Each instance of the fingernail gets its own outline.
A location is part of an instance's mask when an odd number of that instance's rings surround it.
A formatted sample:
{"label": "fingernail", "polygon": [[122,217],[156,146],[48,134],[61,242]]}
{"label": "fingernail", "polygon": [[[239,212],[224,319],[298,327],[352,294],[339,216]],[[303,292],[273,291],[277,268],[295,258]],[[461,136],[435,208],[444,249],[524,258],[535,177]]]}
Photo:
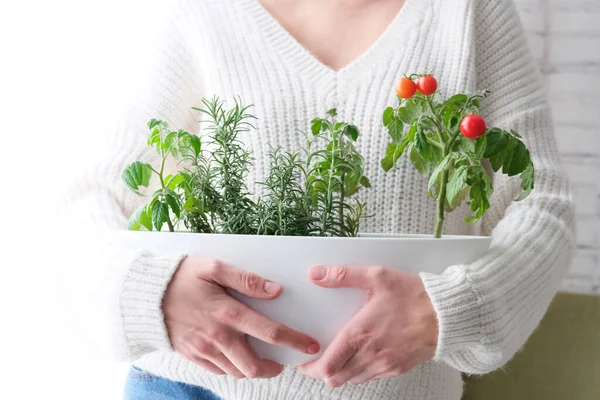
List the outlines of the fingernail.
{"label": "fingernail", "polygon": [[317,267],[313,267],[310,271],[310,277],[314,280],[321,280],[325,278],[327,274],[327,270],[326,267],[322,266],[315,266]]}
{"label": "fingernail", "polygon": [[274,294],[278,292],[281,288],[281,285],[278,283],[273,282],[269,281],[265,281],[264,285],[264,289],[266,293],[270,294]]}
{"label": "fingernail", "polygon": [[307,350],[309,354],[315,354],[319,352],[320,350],[320,346],[318,343],[314,343],[310,345]]}

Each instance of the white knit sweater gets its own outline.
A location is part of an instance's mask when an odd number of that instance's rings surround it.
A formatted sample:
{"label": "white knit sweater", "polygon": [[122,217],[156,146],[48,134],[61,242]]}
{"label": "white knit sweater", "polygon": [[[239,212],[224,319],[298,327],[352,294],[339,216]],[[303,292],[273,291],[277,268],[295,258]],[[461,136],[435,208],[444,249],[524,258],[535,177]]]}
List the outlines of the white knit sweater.
{"label": "white knit sweater", "polygon": [[[387,31],[366,53],[337,73],[321,63],[295,41],[256,0],[180,0],[157,54],[153,78],[107,139],[112,147],[110,155],[95,168],[86,170],[69,193],[63,220],[78,241],[68,249],[71,262],[64,261],[64,275],[69,279],[75,312],[89,322],[83,326],[100,343],[147,370],[170,379],[207,387],[227,400],[364,399],[458,400],[462,392],[461,372],[484,373],[502,366],[525,342],[542,317],[570,261],[573,244],[573,207],[567,180],[560,164],[543,87],[511,0],[408,0]],[[427,196],[427,183],[404,158],[397,169],[387,174],[378,165],[388,140],[380,119],[384,108],[395,103],[394,82],[404,73],[431,71],[438,77],[442,96],[485,88],[492,90],[481,111],[491,124],[520,131],[531,151],[536,170],[536,188],[528,199],[519,203],[510,202],[519,191],[519,178],[495,177],[492,205],[482,223],[475,228],[462,222],[469,211],[464,207],[450,214],[445,226],[445,234],[492,234],[493,244],[487,255],[470,265],[449,265],[444,275],[421,274],[438,315],[440,331],[436,357],[398,378],[333,389],[288,367],[276,378],[268,380],[238,380],[212,375],[171,350],[161,311],[162,296],[182,254],[135,253],[114,241],[115,231],[126,227],[127,217],[144,200],[128,192],[119,178],[124,165],[137,159],[155,162],[154,152],[145,146],[149,118],[167,119],[173,127],[197,133],[199,116],[189,107],[200,104],[201,97],[217,95],[226,100],[239,95],[246,104],[254,104],[257,131],[246,139],[257,161],[248,181],[257,182],[266,174],[268,145],[297,149],[304,139],[296,131],[309,129],[309,121],[335,106],[342,120],[354,122],[362,132],[359,146],[368,163],[367,171],[374,188],[363,193],[373,218],[365,220],[362,229],[367,232],[431,233],[435,217],[434,201]]]}

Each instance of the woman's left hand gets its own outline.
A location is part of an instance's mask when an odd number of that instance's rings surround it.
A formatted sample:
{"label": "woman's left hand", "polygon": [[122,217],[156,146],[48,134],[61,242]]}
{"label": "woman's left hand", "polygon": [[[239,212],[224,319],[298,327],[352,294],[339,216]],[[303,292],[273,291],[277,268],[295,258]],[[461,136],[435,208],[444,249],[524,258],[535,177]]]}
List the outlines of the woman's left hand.
{"label": "woman's left hand", "polygon": [[317,266],[311,269],[309,274],[312,281],[317,285],[328,288],[338,288],[347,287],[363,289],[368,293],[368,299],[360,311],[347,323],[321,357],[299,367],[306,376],[325,380],[329,386],[337,387],[347,382],[358,384],[371,380],[394,377],[407,372],[419,364],[433,357],[437,346],[438,332],[436,313],[420,277],[410,273],[378,267]]}

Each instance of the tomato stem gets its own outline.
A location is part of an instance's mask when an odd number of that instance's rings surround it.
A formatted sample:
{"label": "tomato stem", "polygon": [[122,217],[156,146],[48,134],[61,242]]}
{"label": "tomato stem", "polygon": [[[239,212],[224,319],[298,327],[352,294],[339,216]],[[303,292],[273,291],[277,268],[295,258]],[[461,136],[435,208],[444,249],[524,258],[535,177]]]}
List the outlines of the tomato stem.
{"label": "tomato stem", "polygon": [[442,173],[442,177],[439,190],[437,201],[437,219],[435,228],[434,233],[434,238],[441,238],[445,216],[444,214],[445,210],[444,208],[446,195],[449,172],[447,167]]}

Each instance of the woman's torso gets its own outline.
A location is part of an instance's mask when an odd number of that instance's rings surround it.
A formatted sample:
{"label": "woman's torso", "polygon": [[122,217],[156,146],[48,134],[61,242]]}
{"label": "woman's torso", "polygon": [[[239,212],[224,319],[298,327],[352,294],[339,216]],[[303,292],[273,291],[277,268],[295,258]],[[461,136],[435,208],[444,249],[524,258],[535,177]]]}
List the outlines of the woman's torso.
{"label": "woman's torso", "polygon": [[[366,173],[374,187],[360,195],[372,217],[364,220],[361,226],[362,232],[431,233],[435,218],[434,200],[427,195],[427,179],[420,176],[406,158],[400,160],[398,168],[386,173],[379,165],[389,139],[380,119],[386,106],[395,104],[394,82],[404,74],[430,72],[439,78],[441,95],[475,89],[473,1],[408,0],[382,36],[362,55],[337,72],[323,64],[302,47],[256,0],[205,0],[201,1],[181,1],[185,10],[185,18],[193,24],[193,35],[187,38],[193,46],[203,84],[204,96],[218,95],[222,99],[230,101],[239,96],[245,104],[253,104],[256,130],[243,136],[256,160],[248,178],[251,192],[260,192],[260,186],[252,183],[261,181],[268,171],[268,153],[270,146],[299,151],[306,139],[299,131],[309,131],[311,120],[336,107],[340,119],[357,125],[361,132],[358,146],[366,161]],[[334,389],[319,381],[305,377],[293,367],[287,367],[279,377],[269,380],[239,380],[211,375],[176,353],[162,351],[148,354],[136,363],[141,367],[163,377],[206,387],[226,399],[271,400],[310,399],[413,399],[458,400],[462,392],[461,373],[444,365],[427,362],[398,378],[364,384],[356,387],[348,384]],[[445,233],[450,234],[473,234],[475,229],[462,221],[469,211],[464,205],[448,216]]]}

